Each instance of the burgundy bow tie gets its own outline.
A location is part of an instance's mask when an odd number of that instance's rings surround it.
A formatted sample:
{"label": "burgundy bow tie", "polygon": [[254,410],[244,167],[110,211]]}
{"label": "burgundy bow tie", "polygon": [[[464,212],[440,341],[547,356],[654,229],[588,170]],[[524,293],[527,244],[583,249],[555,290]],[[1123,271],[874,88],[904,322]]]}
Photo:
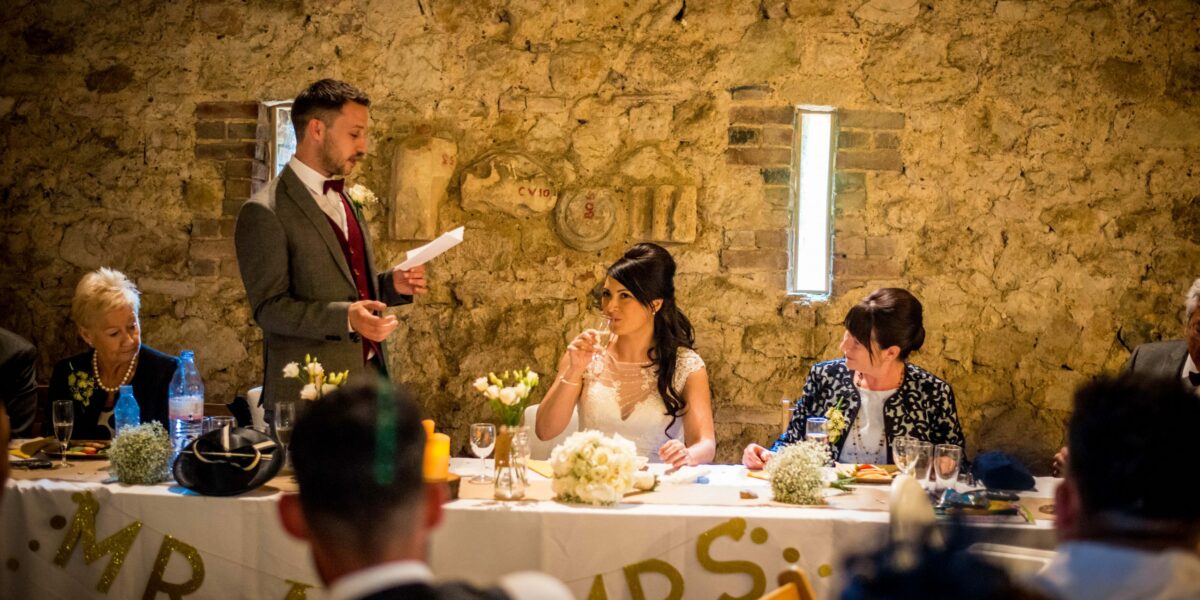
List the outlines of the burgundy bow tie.
{"label": "burgundy bow tie", "polygon": [[332,189],[333,190],[340,194],[343,192],[345,181],[342,179],[330,179],[323,182],[323,193],[326,193]]}

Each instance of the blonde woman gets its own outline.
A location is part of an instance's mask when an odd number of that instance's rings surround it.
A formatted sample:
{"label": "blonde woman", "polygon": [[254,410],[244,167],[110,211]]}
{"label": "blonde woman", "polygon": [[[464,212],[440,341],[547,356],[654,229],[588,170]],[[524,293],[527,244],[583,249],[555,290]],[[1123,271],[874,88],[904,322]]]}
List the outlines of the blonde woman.
{"label": "blonde woman", "polygon": [[71,399],[75,402],[73,439],[111,439],[115,428],[113,414],[120,386],[131,385],[140,409],[141,422],[157,421],[168,426],[168,387],[177,365],[176,358],[141,344],[139,316],[140,294],[136,287],[123,273],[107,268],[101,268],[85,275],[76,287],[70,313],[81,337],[92,349],[62,361],[55,366],[49,385],[49,400]]}

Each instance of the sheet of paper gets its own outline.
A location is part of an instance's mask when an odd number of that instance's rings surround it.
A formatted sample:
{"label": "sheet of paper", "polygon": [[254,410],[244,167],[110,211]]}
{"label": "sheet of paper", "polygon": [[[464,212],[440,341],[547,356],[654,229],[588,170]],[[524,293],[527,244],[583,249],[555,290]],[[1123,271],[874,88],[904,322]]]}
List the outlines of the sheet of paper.
{"label": "sheet of paper", "polygon": [[397,267],[403,271],[426,263],[462,242],[464,238],[464,227],[460,226],[443,234],[434,240],[426,244],[408,251],[406,259]]}

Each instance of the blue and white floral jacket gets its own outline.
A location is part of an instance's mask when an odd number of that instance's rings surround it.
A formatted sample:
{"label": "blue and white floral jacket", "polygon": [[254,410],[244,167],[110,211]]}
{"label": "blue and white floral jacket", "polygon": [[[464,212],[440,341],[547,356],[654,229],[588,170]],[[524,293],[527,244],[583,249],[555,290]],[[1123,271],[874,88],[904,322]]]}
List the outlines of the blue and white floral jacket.
{"label": "blue and white floral jacket", "polygon": [[[956,444],[965,449],[964,436],[958,419],[954,394],[949,384],[916,365],[906,362],[903,380],[896,393],[887,399],[884,405],[884,430],[886,435],[888,462],[892,464],[891,443],[895,437],[906,435],[935,444]],[[774,451],[804,438],[806,419],[810,416],[824,416],[827,410],[840,401],[842,411],[847,421],[847,432],[852,427],[861,405],[859,393],[853,382],[853,371],[847,368],[845,358],[813,364],[805,384],[802,397],[797,401],[788,429],[770,448]],[[836,461],[848,436],[843,432],[833,444],[833,457]]]}

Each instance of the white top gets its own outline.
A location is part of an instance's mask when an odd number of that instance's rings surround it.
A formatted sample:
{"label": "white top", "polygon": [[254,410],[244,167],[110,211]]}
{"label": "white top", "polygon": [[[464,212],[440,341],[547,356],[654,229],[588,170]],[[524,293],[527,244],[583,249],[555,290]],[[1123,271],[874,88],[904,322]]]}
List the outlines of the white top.
{"label": "white top", "polygon": [[1122,600],[1126,599],[1167,600],[1200,599],[1200,554],[1179,550],[1154,552],[1094,542],[1069,542],[1059,545],[1056,557],[1040,572],[1029,580],[1034,588],[1061,600]]}
{"label": "white top", "polygon": [[[578,408],[580,430],[598,430],[608,435],[618,434],[637,445],[638,454],[654,462],[661,462],[658,451],[669,439],[682,439],[682,415],[668,428],[672,418],[666,414],[666,406],[657,388],[657,368],[652,364],[618,362],[609,354],[604,354],[604,370],[597,376],[586,370]],[[672,386],[680,395],[689,376],[705,367],[700,356],[691,349],[679,347]]]}
{"label": "white top", "polygon": [[324,182],[328,179],[318,172],[293,156],[288,163],[303,184],[310,192],[322,211],[339,226],[344,236],[348,236],[348,228],[342,199],[337,192],[331,189],[327,192],[323,192]]}
{"label": "white top", "polygon": [[1200,372],[1189,352],[1188,354],[1180,375],[1186,387],[1193,389],[1196,394],[1200,396],[1200,387],[1192,386],[1189,376],[1192,373],[1196,373]]}
{"label": "white top", "polygon": [[848,428],[845,441],[838,461],[846,463],[864,463],[881,464],[887,461],[887,444],[884,426],[884,402],[897,392],[898,388],[887,390],[871,390],[856,386],[860,396],[861,404],[854,422]]}
{"label": "white top", "polygon": [[[355,600],[394,587],[415,583],[433,583],[433,574],[425,563],[417,561],[395,561],[381,564],[349,574],[335,581],[328,591],[329,600]],[[496,585],[515,600],[568,600],[573,598],[566,586],[556,579],[541,573],[528,571],[506,575]]]}

